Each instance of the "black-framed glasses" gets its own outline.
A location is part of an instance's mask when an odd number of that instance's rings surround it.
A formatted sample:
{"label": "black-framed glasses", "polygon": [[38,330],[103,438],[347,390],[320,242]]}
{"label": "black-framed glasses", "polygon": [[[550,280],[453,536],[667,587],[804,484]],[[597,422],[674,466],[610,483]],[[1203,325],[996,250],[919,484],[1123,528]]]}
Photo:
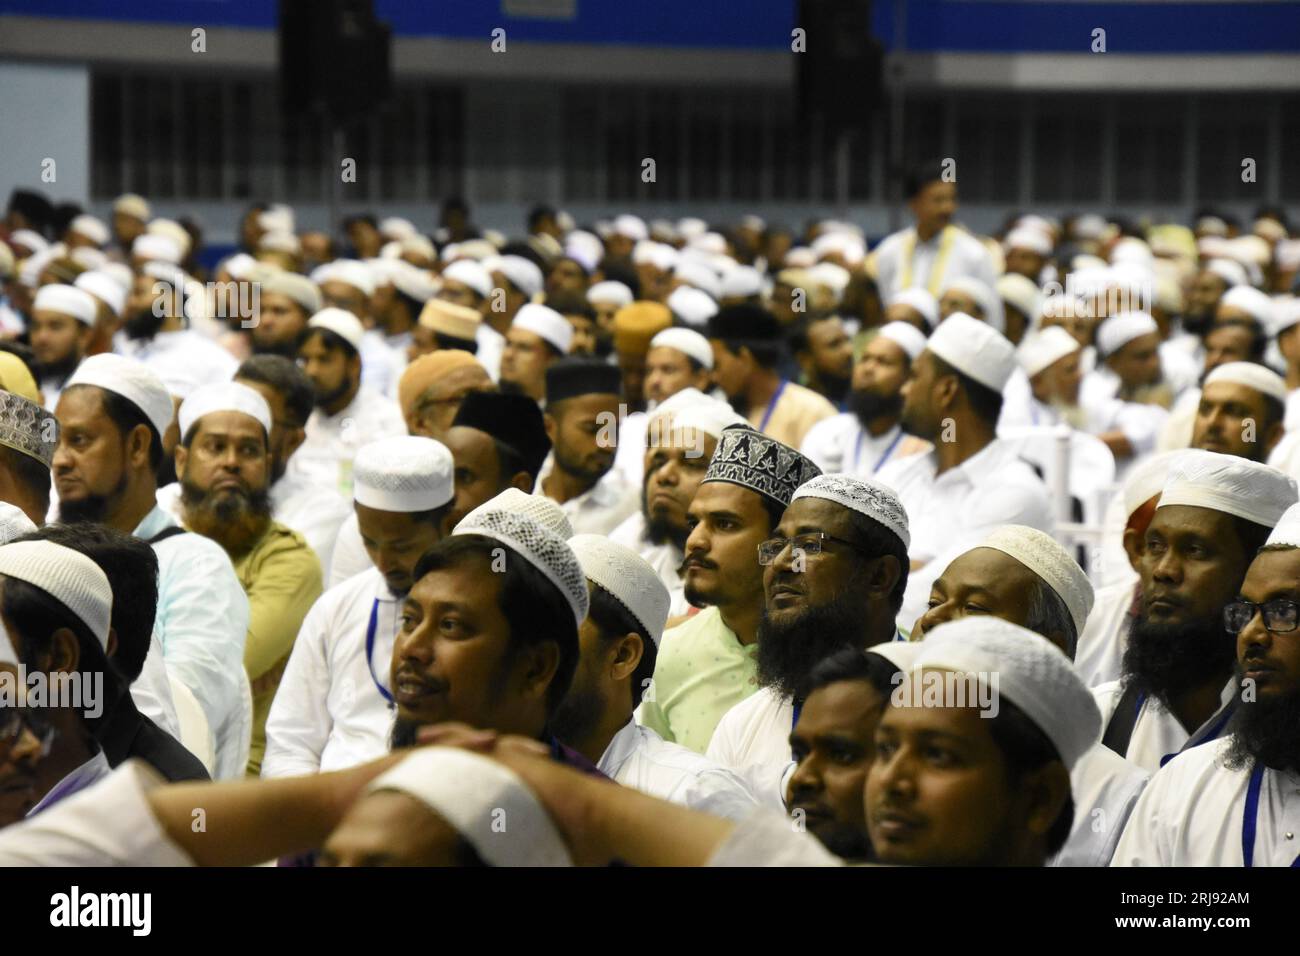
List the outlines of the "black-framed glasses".
{"label": "black-framed glasses", "polygon": [[57,733],[53,725],[31,711],[13,707],[0,708],[0,752],[9,753],[18,742],[24,729],[28,730],[40,741],[41,751],[40,757],[48,756]]}
{"label": "black-framed glasses", "polygon": [[1295,631],[1300,624],[1300,603],[1286,599],[1278,599],[1261,604],[1239,599],[1231,602],[1224,607],[1223,617],[1225,629],[1232,634],[1237,634],[1253,620],[1257,612],[1262,613],[1265,629],[1272,633],[1289,633]]}
{"label": "black-framed glasses", "polygon": [[832,541],[856,550],[861,550],[861,547],[853,542],[822,532],[799,534],[792,538],[773,538],[765,540],[758,545],[758,559],[760,566],[770,566],[787,547],[793,547],[796,551],[808,556],[819,555],[823,550],[824,541]]}

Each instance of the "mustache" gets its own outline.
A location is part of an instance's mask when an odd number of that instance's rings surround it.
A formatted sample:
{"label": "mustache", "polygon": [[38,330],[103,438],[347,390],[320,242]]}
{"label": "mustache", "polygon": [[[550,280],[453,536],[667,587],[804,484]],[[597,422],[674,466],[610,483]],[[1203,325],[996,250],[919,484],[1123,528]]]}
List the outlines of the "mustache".
{"label": "mustache", "polygon": [[714,562],[697,553],[687,556],[678,569],[678,574],[684,574],[687,569],[691,567],[696,567],[708,570],[718,570],[718,565]]}

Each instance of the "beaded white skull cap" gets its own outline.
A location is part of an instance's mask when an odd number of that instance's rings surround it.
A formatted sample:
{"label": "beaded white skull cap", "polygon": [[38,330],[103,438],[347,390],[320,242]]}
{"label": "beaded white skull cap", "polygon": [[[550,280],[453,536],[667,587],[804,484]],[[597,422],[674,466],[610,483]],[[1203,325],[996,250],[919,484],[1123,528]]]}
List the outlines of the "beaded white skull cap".
{"label": "beaded white skull cap", "polygon": [[587,579],[608,592],[626,608],[658,647],[667,620],[670,603],[669,593],[654,569],[637,554],[601,535],[581,534],[569,540]]}

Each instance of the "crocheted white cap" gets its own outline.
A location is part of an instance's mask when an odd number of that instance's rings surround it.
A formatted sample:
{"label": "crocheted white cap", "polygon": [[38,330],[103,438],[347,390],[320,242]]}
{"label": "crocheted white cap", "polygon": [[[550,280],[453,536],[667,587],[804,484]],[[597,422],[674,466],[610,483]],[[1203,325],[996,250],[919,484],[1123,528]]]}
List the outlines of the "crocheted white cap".
{"label": "crocheted white cap", "polygon": [[983,385],[997,392],[1002,391],[1015,368],[1015,347],[999,332],[988,324],[963,313],[955,313],[942,322],[933,332],[927,342],[927,349],[956,369]]}
{"label": "crocheted white cap", "polygon": [[1280,375],[1265,366],[1253,362],[1240,361],[1225,363],[1216,367],[1204,380],[1204,387],[1219,382],[1226,382],[1241,385],[1273,398],[1285,405],[1287,401],[1288,393],[1285,381]]}
{"label": "crocheted white cap", "polygon": [[1300,548],[1300,503],[1289,507],[1283,514],[1267,539],[1266,545],[1281,545],[1293,548]]}
{"label": "crocheted white cap", "polygon": [[[493,866],[572,866],[565,844],[544,808],[515,773],[495,760],[454,747],[427,747],[416,750],[368,784],[367,792],[397,791],[418,799],[445,820],[469,843],[484,862]],[[507,820],[508,828],[500,828],[498,821]]]}
{"label": "crocheted white cap", "polygon": [[512,322],[511,327],[525,330],[536,334],[562,354],[568,354],[571,347],[574,334],[573,326],[557,311],[541,304],[527,303],[518,310]]}
{"label": "crocheted white cap", "polygon": [[162,380],[143,363],[110,353],[103,353],[85,358],[66,384],[64,390],[79,385],[92,385],[122,396],[141,410],[160,435],[165,434],[173,419],[174,409],[170,395]]}
{"label": "crocheted white cap", "polygon": [[24,581],[44,591],[65,606],[82,621],[106,650],[108,642],[113,596],[108,579],[96,563],[85,555],[70,548],[47,541],[23,541],[0,546],[0,574]]}
{"label": "crocheted white cap", "polygon": [[813,497],[833,502],[860,513],[882,525],[898,537],[906,548],[910,546],[910,535],[906,511],[894,489],[873,479],[836,473],[818,475],[798,487],[791,498],[791,503],[802,498]]}
{"label": "crocheted white cap", "polygon": [[718,312],[717,302],[706,292],[693,286],[684,285],[677,287],[664,302],[679,320],[689,326],[698,328],[705,326],[710,318]]}
{"label": "crocheted white cap", "polygon": [[353,497],[357,503],[367,507],[390,512],[413,513],[432,510],[450,502],[454,496],[453,478],[454,464],[451,452],[440,442],[423,436],[395,436],[365,444],[357,451],[353,466]]}
{"label": "crocheted white cap", "polygon": [[76,289],[81,290],[104,302],[114,314],[120,317],[123,313],[127,299],[127,291],[108,271],[92,270],[83,273],[77,277],[74,283]]}
{"label": "crocheted white cap", "polygon": [[610,280],[606,280],[592,285],[587,293],[587,299],[589,303],[608,303],[622,306],[630,304],[633,300],[633,295],[628,286],[621,282]]}
{"label": "crocheted white cap", "polygon": [[96,320],[97,306],[93,297],[87,292],[69,285],[53,283],[41,287],[37,293],[32,306],[33,310],[47,310],[69,316],[88,326],[93,326]]}
{"label": "crocheted white cap", "polygon": [[927,340],[925,334],[909,323],[900,321],[893,321],[884,324],[878,328],[877,334],[898,345],[907,355],[910,361],[914,361],[925,348]]}
{"label": "crocheted white cap", "polygon": [[1205,508],[1230,514],[1272,529],[1286,510],[1297,501],[1297,486],[1295,480],[1277,469],[1232,455],[1193,449],[1185,452],[1171,467],[1157,507],[1182,505]]}
{"label": "crocheted white cap", "polygon": [[1100,357],[1109,357],[1137,338],[1149,334],[1158,332],[1158,327],[1153,317],[1144,312],[1130,311],[1117,314],[1108,318],[1099,325],[1096,335],[1097,350]]}
{"label": "crocheted white cap", "polygon": [[1094,602],[1094,590],[1086,575],[1072,556],[1050,535],[1031,527],[1016,525],[1005,525],[994,529],[978,546],[998,550],[1018,561],[1044,581],[1065,603],[1076,629],[1076,636],[1083,633],[1083,629]]}
{"label": "crocheted white cap", "polygon": [[248,386],[233,381],[213,383],[199,387],[184,400],[178,411],[177,416],[180,433],[183,438],[202,417],[211,413],[226,411],[240,412],[253,418],[261,424],[269,438],[272,427],[272,415],[268,404],[260,393]]}
{"label": "crocheted white cap", "polygon": [[1071,769],[1082,755],[1097,743],[1103,722],[1092,695],[1074,671],[1072,663],[1061,650],[1036,633],[998,618],[980,615],[944,623],[927,632],[913,669],[936,669],[983,675],[997,675],[998,693],[1019,708],[1049,738],[1066,767]]}
{"label": "crocheted white cap", "polygon": [[1081,346],[1075,338],[1059,326],[1049,326],[1041,331],[1029,335],[1017,350],[1017,358],[1026,375],[1032,378],[1064,357],[1080,350]]}
{"label": "crocheted white cap", "polygon": [[576,555],[584,573],[591,582],[607,591],[627,609],[658,647],[671,605],[669,593],[654,569],[639,555],[601,535],[582,534],[569,538],[569,544]]}
{"label": "crocheted white cap", "polygon": [[564,539],[536,522],[514,512],[496,509],[476,510],[476,514],[468,515],[454,529],[453,534],[476,534],[491,538],[505,545],[543,574],[561,593],[573,612],[576,625],[580,626],[589,611],[589,595],[584,573],[573,550]]}
{"label": "crocheted white cap", "polygon": [[459,530],[461,523],[473,519],[488,511],[503,510],[518,514],[535,522],[566,541],[573,536],[573,529],[562,508],[552,499],[543,495],[530,494],[519,489],[510,487],[469,512],[453,530],[453,534]]}
{"label": "crocheted white cap", "polygon": [[328,307],[314,314],[308,321],[309,328],[322,328],[333,332],[341,337],[355,349],[360,351],[365,330],[359,318],[349,311],[334,307]]}
{"label": "crocheted white cap", "polygon": [[928,328],[933,329],[938,322],[938,302],[931,293],[925,289],[918,287],[912,287],[895,293],[888,301],[888,305],[901,304],[907,305],[919,313],[925,321]]}
{"label": "crocheted white cap", "polygon": [[663,347],[675,349],[693,359],[706,369],[713,369],[714,359],[712,348],[708,340],[701,334],[690,329],[674,327],[660,331],[651,339],[650,348]]}
{"label": "crocheted white cap", "polygon": [[492,294],[493,282],[492,277],[486,268],[478,262],[470,259],[460,259],[447,266],[441,274],[444,281],[449,280],[456,281],[470,288],[480,296],[485,298]]}
{"label": "crocheted white cap", "polygon": [[6,502],[0,502],[0,545],[6,544],[14,539],[36,531],[37,527],[26,514],[16,506]]}

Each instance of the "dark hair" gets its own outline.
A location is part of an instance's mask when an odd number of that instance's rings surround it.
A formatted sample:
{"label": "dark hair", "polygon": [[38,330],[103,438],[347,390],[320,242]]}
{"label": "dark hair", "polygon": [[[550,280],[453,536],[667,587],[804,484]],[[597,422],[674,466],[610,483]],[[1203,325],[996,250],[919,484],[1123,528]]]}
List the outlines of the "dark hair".
{"label": "dark hair", "polygon": [[421,556],[414,567],[413,580],[418,581],[429,573],[458,566],[468,558],[475,557],[491,562],[497,549],[505,549],[513,560],[506,560],[504,572],[492,575],[500,580],[499,606],[509,625],[512,652],[526,646],[537,646],[548,642],[556,644],[559,650],[559,661],[555,675],[547,691],[546,713],[548,721],[567,693],[577,666],[579,651],[577,627],[571,607],[559,588],[513,550],[496,539],[476,534],[457,534],[438,542]]}
{"label": "dark hair", "polygon": [[938,376],[954,375],[958,378],[959,384],[965,393],[970,407],[980,419],[992,425],[996,424],[1000,415],[1003,403],[1002,394],[978,382],[931,352],[931,359],[935,364]]}
{"label": "dark hair", "polygon": [[617,262],[602,262],[600,268],[605,280],[619,282],[627,286],[632,293],[634,300],[641,298],[641,283],[634,269]]}
{"label": "dark hair", "polygon": [[112,660],[129,683],[139,678],[150,647],[159,594],[158,561],[153,548],[143,540],[104,525],[86,522],[74,525],[56,524],[47,525],[18,540],[46,540],[78,552],[89,558],[103,571],[109,582],[112,593],[111,627],[116,631],[118,644]]}
{"label": "dark hair", "polygon": [[544,204],[540,204],[533,207],[529,212],[527,218],[527,227],[530,232],[534,232],[538,223],[547,218],[553,219],[557,216],[554,208]]}
{"label": "dark hair", "polygon": [[897,560],[900,568],[899,578],[889,596],[890,610],[896,615],[901,608],[908,580],[910,564],[906,548],[898,535],[873,519],[856,511],[849,510],[849,521],[853,531],[853,535],[862,551],[875,557],[892,556]]}
{"label": "dark hair", "polygon": [[421,313],[425,303],[420,301],[404,292],[399,288],[394,285],[394,296],[396,301],[405,306],[410,316],[413,321],[417,320]]}
{"label": "dark hair", "polygon": [[343,221],[343,229],[345,233],[350,229],[352,225],[359,222],[364,223],[374,228],[377,228],[377,220],[373,214],[365,213],[346,217]]}
{"label": "dark hair", "polygon": [[359,357],[359,351],[348,341],[331,329],[318,326],[314,327],[310,326],[304,330],[298,343],[299,350],[314,336],[320,336],[323,347],[328,351],[342,350],[347,358]]}
{"label": "dark hair", "polygon": [[477,355],[477,341],[455,337],[439,332],[434,332],[434,338],[438,349],[463,351]]}
{"label": "dark hair", "polygon": [[[997,716],[991,718],[989,729],[995,743],[1003,755],[1012,778],[1016,779],[1053,761],[1064,761],[1056,748],[1040,727],[1027,717],[1022,710],[1003,697]],[[1065,843],[1073,826],[1074,814],[1074,802],[1071,794],[1047,834],[1048,856],[1055,855]]]}
{"label": "dark hair", "polygon": [[1061,633],[1065,637],[1068,656],[1073,659],[1077,650],[1078,633],[1073,619],[1064,601],[1058,593],[1044,581],[1035,575],[1036,579],[1030,596],[1025,625],[1027,629],[1044,636],[1053,633]]}
{"label": "dark hair", "polygon": [[1233,318],[1222,321],[1216,321],[1206,333],[1206,338],[1214,332],[1222,328],[1238,328],[1249,332],[1251,336],[1250,352],[1247,360],[1264,365],[1263,359],[1269,340],[1268,336],[1263,328],[1255,321],[1238,318]]}
{"label": "dark hair", "polygon": [[779,525],[787,505],[768,497],[767,495],[759,494],[760,499],[768,516],[768,525],[769,533]]}
{"label": "dark hair", "polygon": [[50,497],[51,474],[50,468],[36,458],[6,446],[0,446],[0,466],[6,470],[36,498],[36,502],[48,512]]}
{"label": "dark hair", "polygon": [[643,646],[643,654],[631,678],[632,703],[634,708],[640,705],[645,688],[653,676],[657,659],[657,646],[626,606],[611,593],[602,587],[589,581],[590,605],[588,617],[596,626],[604,642],[635,632],[641,639]]}
{"label": "dark hair", "polygon": [[246,359],[239,367],[235,375],[236,380],[243,379],[269,387],[282,397],[287,410],[300,427],[305,425],[314,407],[314,389],[310,379],[297,363],[282,355],[268,354],[259,354]]}
{"label": "dark hair", "polygon": [[894,676],[899,673],[899,668],[878,654],[866,652],[858,648],[845,648],[824,658],[813,667],[807,684],[808,694],[834,683],[850,681],[860,681],[868,683],[887,702],[895,685]]}
{"label": "dark hair", "polygon": [[581,296],[568,293],[562,293],[557,295],[550,295],[546,297],[544,304],[548,307],[563,315],[577,315],[593,321],[597,318],[594,308]]}
{"label": "dark hair", "polygon": [[149,453],[149,462],[151,470],[156,473],[162,462],[163,456],[162,438],[157,429],[138,406],[124,397],[106,389],[99,389],[104,411],[124,438],[137,426],[144,425],[148,430],[150,442]]}
{"label": "dark hair", "polygon": [[541,465],[531,466],[514,447],[493,436],[492,441],[497,456],[499,481],[504,484],[513,476],[521,471],[527,473],[535,483]]}
{"label": "dark hair", "polygon": [[904,198],[911,199],[918,195],[928,184],[943,180],[943,162],[938,159],[930,159],[915,164],[907,171],[904,177]]}
{"label": "dark hair", "polygon": [[1266,543],[1272,529],[1235,515],[1230,517],[1236,534],[1243,548],[1247,565],[1249,564],[1252,558]]}
{"label": "dark hair", "polygon": [[544,258],[530,245],[525,241],[512,241],[501,248],[498,255],[502,256],[513,255],[526,259],[536,265],[544,275],[547,270],[547,264]]}

